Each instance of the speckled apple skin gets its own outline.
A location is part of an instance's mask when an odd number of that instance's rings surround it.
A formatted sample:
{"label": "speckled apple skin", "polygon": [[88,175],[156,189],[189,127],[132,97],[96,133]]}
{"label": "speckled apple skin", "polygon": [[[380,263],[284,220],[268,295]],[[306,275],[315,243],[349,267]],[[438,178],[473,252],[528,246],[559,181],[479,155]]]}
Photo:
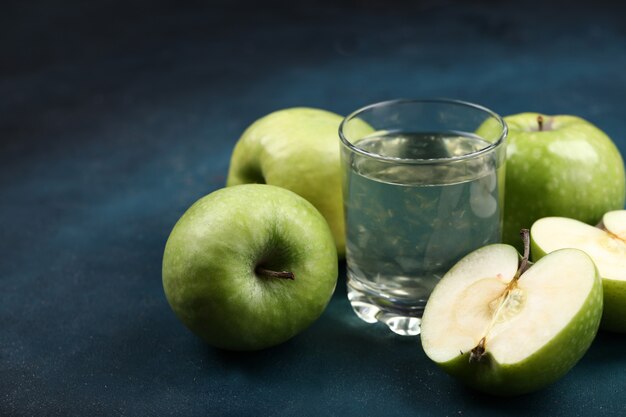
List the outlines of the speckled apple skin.
{"label": "speckled apple skin", "polygon": [[[306,328],[322,314],[334,291],[338,273],[337,256],[332,235],[325,220],[311,204],[291,191],[269,185],[249,184],[218,190],[200,199],[187,210],[176,224],[167,241],[163,258],[162,275],[164,289],[169,304],[180,320],[191,330],[213,346],[230,350],[256,350],[282,343]],[[258,276],[254,271],[259,262],[272,270],[293,272],[295,280]]]}
{"label": "speckled apple skin", "polygon": [[624,281],[603,278],[604,298],[605,306],[601,323],[601,328],[605,330],[616,332],[626,332],[626,282]]}
{"label": "speckled apple skin", "polygon": [[619,151],[609,137],[595,126],[577,116],[542,116],[544,120],[545,131],[528,131],[532,128],[536,129],[538,113],[522,113],[504,118],[509,128],[507,151],[503,242],[520,248],[519,232],[521,228],[528,228],[539,218],[550,216],[561,216],[576,219],[589,224],[597,224],[605,212],[623,208],[625,199],[625,183],[624,164]]}
{"label": "speckled apple skin", "polygon": [[340,161],[340,143],[338,129],[344,117],[321,109],[300,107],[276,111],[256,121],[246,129],[237,143],[232,154],[227,180],[227,186],[251,183],[265,183],[288,189],[303,197],[316,207],[325,218],[331,228],[339,257],[345,256],[345,230],[343,213],[342,180]]}

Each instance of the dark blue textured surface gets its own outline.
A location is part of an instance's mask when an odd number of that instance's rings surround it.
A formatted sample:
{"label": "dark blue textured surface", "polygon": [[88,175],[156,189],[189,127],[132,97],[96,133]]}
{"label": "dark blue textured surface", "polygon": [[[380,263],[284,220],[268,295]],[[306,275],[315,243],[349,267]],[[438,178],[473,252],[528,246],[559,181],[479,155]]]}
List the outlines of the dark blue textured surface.
{"label": "dark blue textured surface", "polygon": [[561,381],[538,393],[508,400],[494,399],[463,388],[425,359],[418,340],[396,337],[380,326],[368,326],[354,317],[345,298],[344,277],[327,311],[311,328],[284,345],[257,353],[226,353],[205,346],[177,321],[164,299],[160,274],[162,251],[172,225],[193,201],[223,185],[232,147],[243,129],[253,120],[276,109],[298,105],[317,106],[344,114],[365,104],[389,98],[445,96],[481,103],[504,115],[522,111],[576,114],[589,119],[606,131],[626,155],[626,25],[626,7],[564,2],[560,5],[479,3],[471,5],[455,1],[400,2],[348,1],[320,4],[166,2],[4,2],[0,17],[0,415],[368,415],[405,416],[546,415],[553,416],[626,415],[626,336],[602,333],[582,361]]}

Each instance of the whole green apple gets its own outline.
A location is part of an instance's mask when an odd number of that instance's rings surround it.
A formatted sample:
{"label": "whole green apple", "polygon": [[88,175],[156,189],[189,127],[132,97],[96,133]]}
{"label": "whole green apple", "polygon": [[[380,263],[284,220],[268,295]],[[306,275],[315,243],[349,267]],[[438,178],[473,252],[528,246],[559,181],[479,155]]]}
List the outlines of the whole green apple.
{"label": "whole green apple", "polygon": [[589,224],[596,224],[605,212],[623,208],[625,199],[625,184],[624,163],[618,150],[609,137],[594,125],[578,117],[565,115],[550,116],[534,113],[522,113],[504,118],[509,128],[507,151],[503,237],[504,243],[519,244],[518,233],[521,228],[529,228],[539,217],[558,216],[573,218]]}
{"label": "whole green apple", "polygon": [[258,120],[246,129],[234,148],[227,179],[227,186],[249,183],[265,183],[288,189],[303,197],[315,206],[326,219],[332,231],[339,256],[343,256],[345,252],[345,234],[341,182],[340,149],[338,129],[343,118],[335,113],[313,108],[291,108],[274,112]]}
{"label": "whole green apple", "polygon": [[502,244],[489,245],[470,253],[456,264],[439,282],[428,300],[421,323],[421,340],[426,355],[451,375],[459,378],[469,386],[488,393],[499,395],[515,395],[535,391],[555,381],[569,371],[586,352],[597,333],[603,306],[602,283],[592,259],[582,251],[575,249],[562,249],[551,253],[532,265],[528,262],[528,240],[522,260],[514,247]]}
{"label": "whole green apple", "polygon": [[618,332],[626,332],[626,210],[617,210],[606,213],[603,217],[600,227],[591,226],[576,220],[562,217],[551,217],[543,218],[535,222],[531,229],[531,235],[533,248],[532,253],[533,259],[539,259],[551,252],[563,248],[574,248],[582,250],[593,259],[603,279],[604,309],[601,323],[601,327],[606,330]]}
{"label": "whole green apple", "polygon": [[332,296],[337,280],[337,256],[332,235],[325,220],[311,204],[291,191],[268,185],[249,184],[218,190],[200,199],[187,210],[173,228],[166,245],[163,260],[163,285],[168,302],[180,320],[191,330],[213,346],[230,350],[257,350],[284,342],[304,329],[320,316]]}

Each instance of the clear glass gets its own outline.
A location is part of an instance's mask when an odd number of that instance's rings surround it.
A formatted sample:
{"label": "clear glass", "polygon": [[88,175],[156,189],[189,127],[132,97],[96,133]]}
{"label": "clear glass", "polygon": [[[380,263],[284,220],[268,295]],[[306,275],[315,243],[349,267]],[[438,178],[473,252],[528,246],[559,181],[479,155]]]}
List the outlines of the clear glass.
{"label": "clear glass", "polygon": [[367,323],[383,322],[393,331],[402,335],[419,335],[420,320],[427,300],[437,282],[462,256],[482,246],[501,241],[504,182],[506,125],[500,116],[482,106],[454,100],[432,99],[428,100],[396,100],[374,104],[356,111],[345,119],[339,129],[342,144],[343,190],[346,227],[346,251],[348,296],[355,313]]}

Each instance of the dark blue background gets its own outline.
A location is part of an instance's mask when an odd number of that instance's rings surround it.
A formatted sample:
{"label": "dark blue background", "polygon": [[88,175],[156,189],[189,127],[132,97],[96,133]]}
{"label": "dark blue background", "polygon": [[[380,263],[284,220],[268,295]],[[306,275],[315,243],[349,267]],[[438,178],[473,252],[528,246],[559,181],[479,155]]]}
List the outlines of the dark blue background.
{"label": "dark blue background", "polygon": [[481,103],[504,115],[524,111],[578,114],[602,127],[626,154],[626,7],[601,2],[518,3],[435,1],[396,2],[347,0],[334,2],[178,2],[172,1],[4,2],[0,13],[0,415],[351,415],[422,416],[527,415],[626,415],[626,336],[601,333],[583,360],[563,380],[536,394],[504,400],[476,394],[439,371],[423,354],[417,338],[397,338],[381,326],[367,326],[354,316],[345,298],[343,269],[336,294],[324,315],[308,330],[281,346],[256,353],[227,353],[206,346],[177,321],[164,299],[160,270],[164,242],[177,219],[194,200],[224,185],[231,149],[244,128],[258,117],[280,108],[305,105],[324,108],[344,114],[368,103],[390,98],[443,96]]}

